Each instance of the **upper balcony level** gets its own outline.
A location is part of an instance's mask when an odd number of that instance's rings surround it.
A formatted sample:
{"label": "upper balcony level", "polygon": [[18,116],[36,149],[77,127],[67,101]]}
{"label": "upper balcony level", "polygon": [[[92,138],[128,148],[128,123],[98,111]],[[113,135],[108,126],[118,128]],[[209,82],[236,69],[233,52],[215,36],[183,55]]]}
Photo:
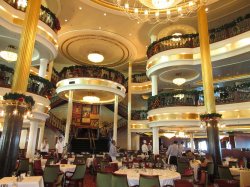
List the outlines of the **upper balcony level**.
{"label": "upper balcony level", "polygon": [[[40,19],[38,22],[37,32],[34,52],[32,62],[33,66],[34,65],[38,64],[40,58],[48,59],[50,61],[55,59],[57,55],[58,51],[58,40],[57,33],[60,29],[60,24],[58,18],[47,8],[41,5],[40,15]],[[4,50],[8,46],[10,45],[15,47],[17,52],[18,45],[20,38],[23,24],[25,16],[26,7],[20,5],[18,0],[2,0],[0,3],[0,39],[1,45],[0,50]]]}

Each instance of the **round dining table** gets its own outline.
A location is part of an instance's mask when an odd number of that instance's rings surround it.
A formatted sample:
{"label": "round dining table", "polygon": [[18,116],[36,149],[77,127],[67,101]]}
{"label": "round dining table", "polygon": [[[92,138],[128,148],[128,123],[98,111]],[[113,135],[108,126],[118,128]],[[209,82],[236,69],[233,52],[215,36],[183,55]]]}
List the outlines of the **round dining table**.
{"label": "round dining table", "polygon": [[173,181],[176,179],[181,179],[181,177],[180,173],[166,169],[128,169],[124,169],[122,168],[117,171],[114,173],[121,174],[126,174],[129,186],[134,186],[139,185],[139,180],[140,174],[149,175],[159,175],[159,178],[161,187],[165,186],[166,185],[173,185],[174,183]]}

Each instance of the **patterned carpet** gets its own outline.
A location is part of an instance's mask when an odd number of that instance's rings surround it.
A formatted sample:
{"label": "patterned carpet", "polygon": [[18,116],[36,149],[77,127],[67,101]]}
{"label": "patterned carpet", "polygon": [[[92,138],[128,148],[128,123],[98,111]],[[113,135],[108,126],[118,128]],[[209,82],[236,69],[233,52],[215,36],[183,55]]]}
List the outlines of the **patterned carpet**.
{"label": "patterned carpet", "polygon": [[91,175],[90,174],[89,170],[87,170],[85,175],[84,182],[84,187],[96,187],[95,176]]}

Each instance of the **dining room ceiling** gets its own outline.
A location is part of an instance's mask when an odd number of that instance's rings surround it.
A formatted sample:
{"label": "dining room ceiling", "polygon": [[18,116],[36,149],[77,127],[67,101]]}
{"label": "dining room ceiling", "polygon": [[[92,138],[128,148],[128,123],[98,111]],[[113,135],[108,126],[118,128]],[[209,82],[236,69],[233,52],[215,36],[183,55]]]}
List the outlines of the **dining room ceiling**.
{"label": "dining room ceiling", "polygon": [[[62,67],[79,64],[92,64],[87,59],[88,52],[97,51],[104,55],[104,62],[101,64],[93,64],[94,65],[100,65],[116,69],[126,74],[128,67],[127,63],[131,60],[134,64],[133,69],[133,73],[145,72],[146,60],[147,62],[146,52],[147,48],[150,44],[150,35],[154,34],[161,38],[166,34],[171,34],[177,31],[181,31],[184,33],[197,32],[197,19],[196,15],[182,19],[175,23],[157,24],[150,24],[146,22],[142,23],[135,20],[131,20],[124,14],[97,3],[96,0],[76,0],[72,1],[63,0],[59,1],[47,1],[47,5],[56,13],[61,23],[62,29],[58,32],[59,44],[59,52],[58,56],[55,60],[55,66],[59,71]],[[242,0],[220,0],[213,3],[208,6],[208,15],[209,27],[213,28],[245,14],[249,13],[250,1]]]}

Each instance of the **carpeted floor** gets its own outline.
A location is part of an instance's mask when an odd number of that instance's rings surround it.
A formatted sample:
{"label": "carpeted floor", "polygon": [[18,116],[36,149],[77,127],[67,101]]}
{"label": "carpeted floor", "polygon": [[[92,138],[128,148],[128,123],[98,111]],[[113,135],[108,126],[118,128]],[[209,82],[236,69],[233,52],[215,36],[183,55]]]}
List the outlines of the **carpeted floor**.
{"label": "carpeted floor", "polygon": [[89,171],[90,170],[87,170],[84,178],[84,187],[96,187],[95,176],[91,175]]}

